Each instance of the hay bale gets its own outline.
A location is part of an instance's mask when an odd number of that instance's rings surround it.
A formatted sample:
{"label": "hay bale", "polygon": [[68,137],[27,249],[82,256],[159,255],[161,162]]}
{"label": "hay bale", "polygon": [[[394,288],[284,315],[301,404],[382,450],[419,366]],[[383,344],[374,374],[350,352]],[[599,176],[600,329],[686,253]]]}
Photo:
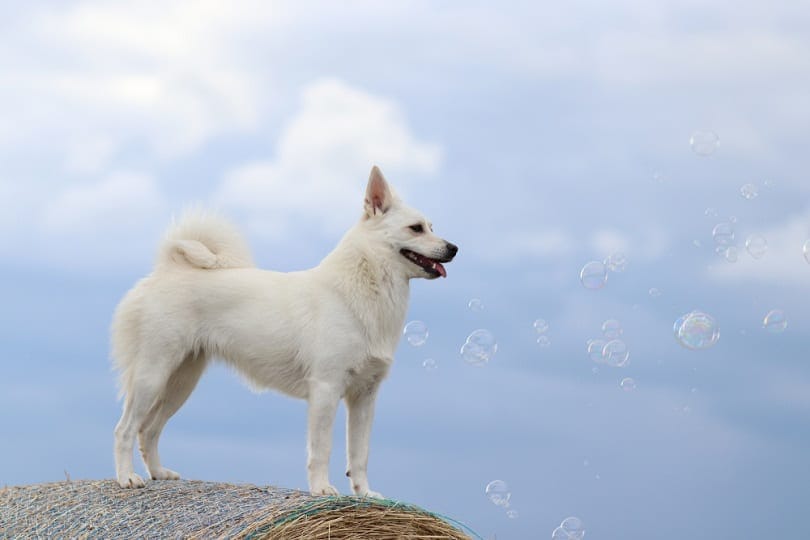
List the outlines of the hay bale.
{"label": "hay bale", "polygon": [[206,539],[212,538],[333,540],[354,538],[373,539],[471,539],[461,529],[461,525],[414,506],[391,501],[349,497],[315,497],[300,491],[281,488],[196,481],[151,481],[143,489],[123,490],[112,480],[98,481],[73,481],[25,486],[13,486],[0,489],[0,538],[177,538]]}

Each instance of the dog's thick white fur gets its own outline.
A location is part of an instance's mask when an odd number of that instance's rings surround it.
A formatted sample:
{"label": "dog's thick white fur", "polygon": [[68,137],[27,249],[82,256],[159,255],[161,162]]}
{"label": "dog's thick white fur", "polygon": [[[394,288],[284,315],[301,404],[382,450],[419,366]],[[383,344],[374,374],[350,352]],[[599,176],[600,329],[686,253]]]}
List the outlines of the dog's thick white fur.
{"label": "dog's thick white fur", "polygon": [[190,213],[170,228],[160,248],[155,270],[131,289],[117,307],[112,326],[112,355],[120,373],[124,410],[115,430],[115,457],[117,480],[121,487],[143,487],[145,481],[133,470],[133,445],[137,434],[144,462],[153,479],[179,479],[179,474],[163,466],[158,455],[158,439],[167,421],[186,401],[211,358],[217,357],[230,364],[258,389],[271,388],[308,401],[308,480],[311,493],[321,495],[338,494],[328,479],[332,426],[341,397],[347,405],[347,471],[353,493],[364,496],[380,496],[370,489],[367,477],[368,448],[375,401],[379,385],[389,370],[406,315],[411,277],[433,278],[446,275],[441,263],[451,261],[458,248],[433,234],[426,217],[403,203],[391,189],[377,167],[372,168],[361,219],[317,267],[305,271],[282,273],[255,269],[248,248],[236,230],[221,218],[200,212]]}

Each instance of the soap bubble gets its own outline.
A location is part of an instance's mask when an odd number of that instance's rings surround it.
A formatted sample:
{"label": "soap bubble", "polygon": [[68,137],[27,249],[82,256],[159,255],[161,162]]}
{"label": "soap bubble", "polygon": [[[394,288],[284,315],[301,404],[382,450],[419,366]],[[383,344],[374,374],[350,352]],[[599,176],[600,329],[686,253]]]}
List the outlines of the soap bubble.
{"label": "soap bubble", "polygon": [[657,298],[661,296],[662,295],[662,291],[660,289],[653,287],[654,288],[650,288],[648,292],[649,296],[653,298]]}
{"label": "soap bubble", "polygon": [[758,195],[758,190],[756,186],[751,183],[747,183],[740,188],[740,192],[742,196],[746,199],[750,200],[756,198]]}
{"label": "soap bubble", "polygon": [[788,327],[788,321],[783,311],[779,309],[775,309],[770,311],[769,311],[763,320],[763,326],[769,333],[781,333]]}
{"label": "soap bubble", "polygon": [[548,331],[549,326],[546,320],[542,319],[538,319],[534,321],[533,326],[535,330],[538,334],[542,334]]}
{"label": "soap bubble", "polygon": [[677,330],[676,336],[680,344],[685,347],[693,350],[700,349],[706,349],[716,344],[719,339],[720,334],[718,325],[715,319],[710,315],[700,311],[694,311],[682,317],[683,320]]}
{"label": "soap bubble", "polygon": [[610,340],[618,338],[622,335],[623,331],[621,324],[618,320],[614,319],[608,319],[603,322],[602,327],[602,332],[604,337],[608,340]]}
{"label": "soap bubble", "polygon": [[422,363],[423,368],[427,371],[433,371],[437,369],[438,368],[438,364],[435,360],[431,358],[426,358]]}
{"label": "soap bubble", "polygon": [[719,137],[713,131],[703,131],[700,130],[693,132],[690,138],[690,145],[696,154],[704,157],[713,154],[719,145]]}
{"label": "soap bubble", "polygon": [[559,525],[552,533],[551,540],[570,540],[570,535]]}
{"label": "soap bubble", "polygon": [[545,348],[550,346],[551,345],[551,341],[549,337],[545,335],[541,335],[537,338],[537,342],[540,346]]}
{"label": "soap bubble", "polygon": [[723,248],[723,246],[717,246],[720,250],[726,261],[731,262],[729,263],[734,263],[738,261],[738,249],[734,246],[730,246]]}
{"label": "soap bubble", "polygon": [[602,351],[603,361],[609,365],[615,367],[623,367],[628,364],[629,356],[629,351],[625,342],[619,339],[614,339],[605,344]]}
{"label": "soap bubble", "polygon": [[513,509],[509,509],[506,513],[507,517],[511,519],[515,519],[518,518],[519,514],[517,510]]}
{"label": "soap bubble", "polygon": [[760,259],[767,252],[768,246],[766,239],[764,237],[757,235],[752,235],[747,238],[745,243],[746,249],[751,256],[756,259]]}
{"label": "soap bubble", "polygon": [[720,222],[713,229],[712,234],[715,244],[719,246],[730,246],[734,244],[735,236],[734,228],[732,224],[728,222]]}
{"label": "soap bubble", "polygon": [[630,392],[636,390],[637,385],[634,379],[628,377],[621,380],[620,385],[621,389],[626,392]]}
{"label": "soap bubble", "polygon": [[493,334],[485,329],[479,329],[472,332],[467,338],[466,342],[461,348],[460,352],[466,362],[472,365],[479,366],[485,365],[494,355],[497,351],[497,342]]}
{"label": "soap bubble", "polygon": [[403,333],[411,346],[417,347],[423,345],[427,340],[429,332],[425,323],[417,319],[406,324],[404,328]]}
{"label": "soap bubble", "polygon": [[497,506],[503,507],[505,508],[509,506],[509,501],[511,497],[511,493],[506,482],[502,480],[494,480],[486,485],[485,492],[490,501]]}
{"label": "soap bubble", "polygon": [[810,264],[810,239],[809,239],[804,243],[803,248],[803,255],[807,263]]}
{"label": "soap bubble", "polygon": [[585,533],[584,523],[578,517],[572,516],[562,521],[560,528],[568,535],[568,539],[573,540],[580,540],[584,537]]}
{"label": "soap bubble", "polygon": [[601,288],[605,285],[608,276],[606,267],[604,263],[599,261],[590,261],[583,266],[580,273],[580,281],[585,288],[594,290]]}
{"label": "soap bubble", "polygon": [[708,217],[717,217],[718,213],[716,209],[712,207],[708,207],[704,212],[704,215]]}
{"label": "soap bubble", "polygon": [[621,252],[617,252],[610,255],[604,262],[604,263],[610,271],[617,272],[623,272],[626,268],[627,264],[627,260],[625,255]]}
{"label": "soap bubble", "polygon": [[587,349],[589,358],[593,361],[597,363],[604,363],[603,350],[606,342],[603,340],[595,339],[593,340],[589,340]]}
{"label": "soap bubble", "polygon": [[468,310],[475,312],[480,312],[484,310],[484,305],[481,299],[476,298],[472,298],[468,303]]}

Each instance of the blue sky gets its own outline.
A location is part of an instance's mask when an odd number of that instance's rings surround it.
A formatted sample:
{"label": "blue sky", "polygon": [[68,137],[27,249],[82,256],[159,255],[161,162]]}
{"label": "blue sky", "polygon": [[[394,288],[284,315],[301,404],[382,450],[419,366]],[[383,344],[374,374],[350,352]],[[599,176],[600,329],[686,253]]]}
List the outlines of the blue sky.
{"label": "blue sky", "polygon": [[[243,229],[261,266],[282,271],[316,265],[359,215],[368,169],[376,162],[407,201],[431,217],[436,231],[461,247],[444,280],[413,283],[409,318],[425,321],[431,335],[418,349],[403,342],[378,404],[369,469],[374,490],[459,518],[486,538],[545,538],[569,514],[584,519],[590,539],[810,537],[802,512],[808,501],[810,434],[810,269],[801,248],[810,237],[810,159],[806,151],[810,110],[810,9],[802,2],[620,2],[371,3],[199,2],[42,3],[0,7],[0,274],[3,359],[0,363],[0,484],[112,477],[112,430],[120,411],[108,356],[108,328],[113,308],[131,284],[150,270],[155,245],[171,216],[193,201],[219,208]],[[228,370],[217,365],[169,425],[162,440],[163,461],[189,478],[305,487],[305,404],[270,393],[253,394]],[[609,318],[620,320],[632,361],[624,369],[596,365],[586,356],[586,344]],[[721,338],[709,350],[686,350],[673,338],[673,321],[697,308],[717,319]],[[500,349],[484,368],[470,367],[458,354],[467,334],[480,327],[494,332]],[[624,252],[628,265],[598,290],[586,290],[578,280],[582,265]],[[517,518],[511,519],[483,495],[493,479],[508,481]],[[715,254],[712,228],[734,220],[737,261]],[[688,139],[698,129],[717,133],[720,146],[708,157],[694,153]],[[336,424],[331,476],[340,489],[344,458],[342,411]],[[761,321],[772,308],[784,310],[789,324],[781,334],[764,331]],[[550,346],[539,348],[531,323],[539,317],[548,321]],[[769,250],[757,260],[744,247],[750,235],[765,237]],[[624,393],[618,383],[624,376],[636,380],[637,390]],[[754,183],[759,196],[746,200],[739,189]],[[481,313],[466,308],[473,297],[485,303]],[[434,372],[421,367],[427,357],[438,362]]]}

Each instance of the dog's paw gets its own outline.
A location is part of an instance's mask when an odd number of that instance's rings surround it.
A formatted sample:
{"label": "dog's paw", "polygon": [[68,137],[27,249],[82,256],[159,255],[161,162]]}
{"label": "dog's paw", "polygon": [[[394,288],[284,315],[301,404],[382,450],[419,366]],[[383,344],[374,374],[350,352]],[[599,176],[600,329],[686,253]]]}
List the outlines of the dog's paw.
{"label": "dog's paw", "polygon": [[170,469],[163,467],[150,474],[153,480],[180,480],[180,474]]}
{"label": "dog's paw", "polygon": [[120,487],[125,488],[141,488],[145,487],[145,483],[142,477],[137,474],[134,472],[122,475],[119,475],[117,480]]}
{"label": "dog's paw", "polygon": [[367,490],[363,493],[357,493],[358,496],[377,499],[384,499],[385,497],[380,493],[373,491],[369,489],[370,490]]}
{"label": "dog's paw", "polygon": [[318,486],[314,486],[310,489],[310,493],[315,496],[339,496],[339,491],[335,487],[329,484]]}

